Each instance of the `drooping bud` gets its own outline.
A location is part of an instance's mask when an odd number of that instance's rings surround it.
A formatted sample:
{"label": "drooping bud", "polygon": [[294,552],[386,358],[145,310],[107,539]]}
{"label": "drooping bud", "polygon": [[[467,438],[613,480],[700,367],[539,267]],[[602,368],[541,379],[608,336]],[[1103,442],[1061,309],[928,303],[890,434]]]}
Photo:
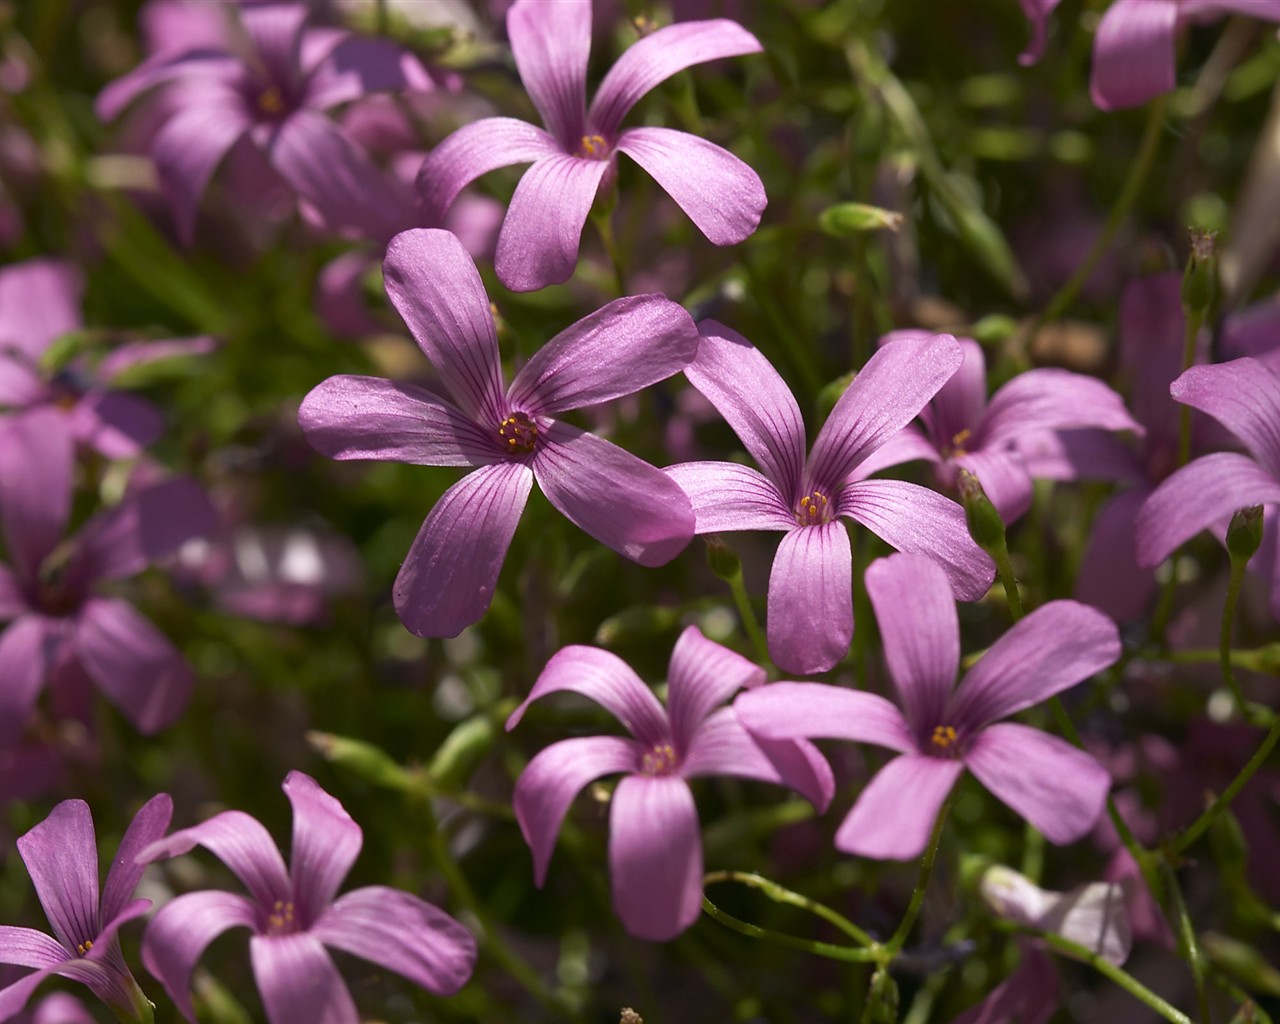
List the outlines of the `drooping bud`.
{"label": "drooping bud", "polygon": [[409,773],[378,747],[363,741],[324,732],[313,731],[306,733],[306,741],[320,756],[359,777],[386,788],[402,790],[410,788],[411,784]]}
{"label": "drooping bud", "polygon": [[1004,523],[995,507],[987,497],[977,477],[961,467],[959,471],[958,486],[965,513],[968,530],[975,543],[993,557],[998,553],[1003,553],[1006,545]]}
{"label": "drooping bud", "polygon": [[872,977],[862,1019],[867,1024],[896,1024],[898,1019],[899,995],[897,985],[886,967],[882,966],[877,968]]}
{"label": "drooping bud", "polygon": [[449,734],[437,750],[426,768],[427,775],[433,783],[446,790],[464,785],[480,761],[490,751],[495,733],[494,721],[486,714],[478,714],[458,724]]}
{"label": "drooping bud", "polygon": [[834,237],[846,237],[861,233],[885,229],[897,232],[905,219],[901,213],[866,204],[854,202],[844,202],[829,207],[819,215],[819,226],[823,232]]}
{"label": "drooping bud", "polygon": [[675,628],[680,618],[680,610],[671,606],[638,605],[629,607],[601,623],[596,632],[595,639],[598,645],[610,647],[625,643],[652,639],[656,635]]}
{"label": "drooping bud", "polygon": [[1206,318],[1215,300],[1217,288],[1217,266],[1216,233],[1193,228],[1190,233],[1191,249],[1182,279],[1181,298],[1184,312],[1188,317],[1195,316],[1200,322]]}
{"label": "drooping bud", "polygon": [[709,568],[720,578],[727,581],[736,580],[741,572],[741,563],[739,558],[733,550],[720,536],[712,534],[704,537],[707,549],[707,557]]}
{"label": "drooping bud", "polygon": [[1239,509],[1233,515],[1226,534],[1226,546],[1233,563],[1246,564],[1260,548],[1263,532],[1263,505],[1256,505]]}

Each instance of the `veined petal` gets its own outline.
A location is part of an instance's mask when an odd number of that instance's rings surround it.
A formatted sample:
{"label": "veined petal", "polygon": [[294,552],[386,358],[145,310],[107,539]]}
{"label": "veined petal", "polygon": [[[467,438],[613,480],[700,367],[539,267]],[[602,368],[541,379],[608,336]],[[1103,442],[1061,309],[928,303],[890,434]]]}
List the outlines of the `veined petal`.
{"label": "veined petal", "polygon": [[885,657],[908,720],[919,742],[924,740],[938,724],[944,724],[943,713],[959,669],[959,625],[949,581],[940,566],[929,557],[919,554],[898,554],[873,562],[865,572],[865,585],[880,627]]}
{"label": "veined petal", "polygon": [[293,86],[299,78],[301,42],[308,16],[308,8],[284,4],[268,4],[249,8],[240,11],[240,22],[256,53],[271,79],[280,87]]}
{"label": "veined petal", "polygon": [[633,561],[649,567],[665,564],[686,547],[694,532],[695,521],[687,496],[668,475],[604,439],[557,420],[541,434],[533,458],[533,471],[544,494],[554,507],[591,536]]}
{"label": "veined petal", "polygon": [[[967,431],[977,431],[987,407],[987,389],[985,355],[980,345],[971,338],[961,338],[957,340],[963,354],[963,361],[954,375],[947,380],[920,414],[934,441],[940,448],[949,449],[963,446]],[[906,339],[924,340],[932,336],[929,332],[920,330],[901,330],[892,332],[881,339],[881,347]]]}
{"label": "veined petal", "polygon": [[524,463],[506,462],[482,467],[449,488],[426,518],[398,574],[393,589],[394,605],[404,626],[417,636],[454,636],[482,617],[493,597],[501,568],[532,486],[533,473]]}
{"label": "veined petal", "polygon": [[514,811],[522,833],[533,857],[535,883],[540,887],[544,884],[548,865],[564,817],[577,794],[590,782],[605,775],[638,770],[641,750],[633,740],[610,736],[593,736],[564,740],[545,748],[530,761],[517,780],[513,796]]}
{"label": "veined petal", "polygon": [[774,559],[768,591],[767,636],[771,659],[783,670],[808,675],[826,671],[847,654],[854,626],[852,600],[852,557],[848,534],[839,519],[819,525],[797,527],[784,535]]}
{"label": "veined petal", "polygon": [[[1015,446],[1025,471],[1032,479],[1122,481],[1147,486],[1148,473],[1134,445],[1117,435],[1096,428],[1035,433],[1020,438]],[[1151,459],[1152,440],[1149,435],[1146,443],[1145,459]],[[1175,438],[1169,451],[1175,450]]]}
{"label": "veined petal", "polygon": [[332,902],[362,847],[362,831],[338,800],[324,790],[309,776],[296,770],[289,773],[282,787],[293,808],[293,828],[289,872],[293,884],[294,900],[302,922],[309,928]]}
{"label": "veined petal", "polygon": [[83,800],[73,799],[60,802],[46,818],[17,840],[16,844],[33,882],[38,897],[55,934],[69,954],[87,940],[97,939],[100,930],[99,911],[98,858],[93,819],[88,805]]}
{"label": "veined petal", "polygon": [[1260,504],[1280,503],[1280,482],[1250,458],[1236,453],[1216,453],[1194,460],[1171,475],[1149,496],[1137,514],[1137,561],[1140,566],[1155,567],[1192,536],[1215,523],[1224,522],[1239,508]]}
{"label": "veined petal", "polygon": [[[388,39],[343,33],[341,37],[328,51],[326,56],[308,70],[301,101],[302,105],[316,109],[325,109],[379,92],[429,91],[435,88],[434,81],[418,59]],[[305,36],[302,47],[306,50]]]}
{"label": "veined petal", "polygon": [[1045,47],[1047,27],[1050,16],[1061,0],[1020,0],[1023,11],[1030,25],[1031,37],[1026,47],[1017,59],[1025,67],[1036,63],[1042,55]]}
{"label": "veined petal", "polygon": [[462,411],[475,421],[499,424],[506,409],[493,315],[485,289],[472,259],[453,234],[439,229],[414,229],[400,233],[389,243],[383,267],[387,294]]}
{"label": "veined petal", "polygon": [[1170,394],[1178,401],[1213,417],[1240,439],[1263,467],[1280,481],[1280,377],[1259,360],[1242,358],[1227,363],[1191,367],[1170,385]]}
{"label": "veined petal", "polygon": [[289,934],[273,935],[255,934],[250,941],[250,953],[253,971],[269,1024],[359,1024],[360,1017],[345,983],[319,939],[308,931]]}
{"label": "veined petal", "polygon": [[667,714],[653,692],[620,657],[603,649],[582,645],[571,645],[560,650],[549,660],[527,697],[512,713],[505,724],[508,731],[516,727],[533,700],[554,692],[571,691],[585,696],[599,704],[617,718],[629,732],[641,742],[650,745],[668,741],[673,737]]}
{"label": "veined petal", "polygon": [[1038,947],[1026,941],[1019,941],[1023,956],[1017,969],[989,993],[986,998],[957,1017],[951,1024],[1048,1024],[1061,1007],[1058,974],[1049,956]]}
{"label": "veined petal", "polygon": [[605,76],[592,103],[588,119],[591,125],[607,137],[613,135],[629,111],[639,99],[659,84],[682,70],[711,60],[762,52],[762,46],[752,34],[735,22],[725,19],[715,19],[684,22],[666,26],[639,40],[626,50]]}
{"label": "veined petal", "polygon": [[196,963],[211,942],[229,928],[242,927],[257,931],[259,914],[257,906],[243,896],[221,891],[200,891],[177,896],[160,908],[144,934],[141,952],[142,960],[148,972],[159,980],[174,1003],[188,1021],[195,1024],[196,1016],[190,993],[190,979]]}
{"label": "veined petal", "polygon": [[514,58],[525,88],[552,134],[568,149],[575,148],[584,126],[586,74],[591,44],[592,13],[590,0],[563,0],[550,4],[535,0],[518,0],[507,14],[507,30]]}
{"label": "veined petal", "polygon": [[[36,988],[46,980],[53,971],[53,967],[46,967],[24,977],[0,990],[0,1014],[7,1020],[16,1017],[27,1004]],[[0,932],[9,931],[14,932],[28,931],[28,929],[0,929]],[[63,958],[67,957],[64,951]],[[1,958],[0,962],[6,962]]]}
{"label": "veined petal", "polygon": [[696,462],[667,467],[664,471],[685,493],[689,499],[695,519],[695,534],[749,530],[775,530],[788,531],[796,528],[796,519],[785,503],[775,483],[757,470],[736,463]]}
{"label": "veined petal", "polygon": [[365,959],[398,973],[436,995],[450,995],[462,988],[474,970],[477,954],[476,941],[465,927],[442,910],[409,893],[384,886],[371,886],[349,892],[330,905],[309,932],[325,945]]}
{"label": "veined petal", "polygon": [[71,431],[78,442],[97,451],[108,459],[135,458],[164,433],[164,416],[156,406],[141,397],[121,391],[97,390],[84,395],[71,410]]}
{"label": "veined petal", "polygon": [[705,637],[696,626],[688,626],[682,633],[673,649],[668,676],[668,692],[667,701],[672,733],[678,750],[691,751],[702,724],[712,710],[726,701],[739,689],[748,689],[762,685],[766,678],[764,670],[743,656]]}
{"label": "veined petal", "polygon": [[33,365],[54,339],[84,326],[81,309],[84,286],[83,276],[79,270],[64,261],[52,259],[32,259],[0,268],[0,351],[11,348],[23,354]]}
{"label": "veined petal", "polygon": [[1034,431],[1093,427],[1111,430],[1130,430],[1140,435],[1146,431],[1128,412],[1120,395],[1101,381],[1081,374],[1054,368],[1042,368],[1021,373],[1000,388],[992,397],[972,447],[979,448],[1017,440],[1026,433]]}
{"label": "veined petal", "polygon": [[[138,860],[147,863],[182,855],[201,845],[218,857],[248,889],[259,908],[271,908],[277,900],[288,901],[293,898],[290,883],[282,857],[270,835],[258,821],[244,812],[232,810],[220,813],[198,825],[178,831],[143,848],[138,855]],[[182,900],[198,894],[190,894],[168,904],[160,912],[165,915]],[[161,915],[157,916],[147,935],[155,930]]]}
{"label": "veined petal", "polygon": [[609,862],[614,908],[627,931],[635,937],[660,942],[675,938],[697,919],[701,904],[703,864],[699,825],[692,793],[682,777],[629,775],[620,781],[612,796],[610,816]]}
{"label": "veined petal", "polygon": [[468,184],[489,171],[514,164],[529,163],[564,152],[556,140],[543,129],[513,118],[496,117],[482,119],[463,126],[443,140],[427,157],[418,173],[416,187],[423,213],[429,222],[440,223],[458,195]]}
{"label": "veined petal", "polygon": [[333,459],[376,459],[439,466],[477,466],[496,461],[496,421],[493,436],[486,435],[477,424],[448,402],[414,385],[365,376],[339,375],[325,380],[310,391],[299,408],[298,422],[309,443],[317,451]]}
{"label": "veined petal", "polygon": [[138,862],[138,855],[144,848],[162,837],[169,827],[173,810],[172,798],[163,793],[153,797],[136,813],[126,831],[109,869],[101,900],[100,927],[109,923],[122,914],[131,899],[144,871],[144,865]]}
{"label": "veined petal", "polygon": [[794,396],[774,367],[745,337],[715,321],[707,320],[699,324],[700,342],[696,359],[684,372],[690,383],[707,398],[733,429],[747,450],[774,483],[785,505],[798,500],[805,455],[806,437],[804,423]]}
{"label": "veined petal", "polygon": [[1033,482],[1020,450],[1011,447],[993,446],[955,456],[954,464],[977,477],[986,495],[995,507],[1006,524],[1013,522],[1027,512],[1031,505],[1033,496]]}
{"label": "veined petal", "polygon": [[0,523],[3,527],[9,559],[24,581],[34,581],[41,563],[60,541],[70,512],[74,458],[72,439],[66,417],[56,408],[42,407],[0,420]]}
{"label": "veined petal", "polygon": [[961,346],[949,334],[926,337],[904,337],[877,350],[837,402],[814,443],[806,469],[807,481],[836,487],[863,460],[914,419],[965,360]]}
{"label": "veined petal", "polygon": [[740,720],[753,735],[769,739],[839,739],[870,743],[904,753],[914,753],[918,746],[907,722],[898,708],[881,696],[834,685],[783,681],[771,683],[738,696],[733,706]]}
{"label": "veined petal", "polygon": [[505,286],[517,292],[533,291],[569,280],[576,266],[582,230],[610,161],[575,156],[561,153],[538,160],[525,173],[515,190],[499,235],[495,256],[495,270]]}
{"label": "veined petal", "polygon": [[246,77],[244,65],[240,61],[217,49],[198,47],[178,52],[161,51],[140,64],[127,74],[108,84],[97,97],[94,106],[99,120],[106,122],[114,120],[139,96],[160,84],[183,78],[232,84],[244,82]]}
{"label": "veined petal", "polygon": [[905,754],[890,761],[870,781],[835,834],[835,847],[844,852],[877,859],[912,860],[922,855],[940,808],[965,767],[960,761],[915,754]]}
{"label": "veined petal", "polygon": [[[692,134],[662,127],[642,127],[627,130],[619,136],[615,148],[631,157],[666,191],[712,243],[721,246],[737,244],[751,235],[757,228],[768,200],[761,179],[749,165],[722,147]],[[629,54],[647,39],[630,48]]]}
{"label": "veined petal", "polygon": [[58,941],[44,933],[28,928],[9,926],[0,926],[0,963],[33,968],[45,968],[55,966],[68,958],[69,953]]}
{"label": "veined petal", "polygon": [[27,725],[43,684],[59,656],[63,642],[63,622],[34,614],[22,614],[0,633],[0,678],[5,682],[0,688],[0,744],[6,744],[21,736]]}
{"label": "veined petal", "polygon": [[936,464],[942,459],[933,443],[917,425],[910,424],[893,435],[873,453],[861,461],[847,479],[851,481],[864,480],[885,469],[910,461],[921,460]]}
{"label": "veined petal", "polygon": [[866,480],[848,484],[840,494],[837,512],[862,524],[899,551],[924,553],[942,565],[957,600],[976,601],[985,594],[995,576],[995,564],[973,541],[968,532],[963,510],[958,504],[926,488],[900,481]]}
{"label": "veined petal", "polygon": [[1098,608],[1118,622],[1130,622],[1144,613],[1156,591],[1155,573],[1150,569],[1140,567],[1136,561],[1136,515],[1150,492],[1144,488],[1133,488],[1116,495],[1105,503],[1095,517],[1089,533],[1089,539],[1076,580],[1075,596],[1079,601]]}
{"label": "veined petal", "polygon": [[561,332],[536,352],[515,377],[507,396],[512,407],[534,415],[550,415],[598,404],[633,393],[683,370],[699,351],[698,331],[685,308],[658,294],[618,298]]}
{"label": "veined petal", "polygon": [[1056,844],[1072,843],[1090,832],[1102,812],[1111,781],[1107,772],[1092,756],[1058,738],[1029,727],[1011,723],[1001,723],[982,730],[968,745],[962,756],[965,764],[984,786]]}
{"label": "veined petal", "polygon": [[1175,52],[1178,5],[1174,0],[1116,0],[1103,16],[1094,37],[1091,94],[1095,105],[1104,110],[1138,106],[1158,95],[1172,90],[1176,83]]}

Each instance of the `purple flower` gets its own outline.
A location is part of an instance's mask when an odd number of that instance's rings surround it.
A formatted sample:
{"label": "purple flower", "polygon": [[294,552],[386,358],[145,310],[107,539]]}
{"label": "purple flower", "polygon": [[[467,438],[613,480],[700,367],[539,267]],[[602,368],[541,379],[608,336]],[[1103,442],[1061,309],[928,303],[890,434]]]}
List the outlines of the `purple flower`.
{"label": "purple flower", "polygon": [[613,173],[615,153],[624,152],[643,167],[677,203],[709,240],[720,246],[740,242],[754,232],[767,201],[760,179],[747,165],[721,147],[686,133],[654,126],[621,130],[621,123],[636,102],[658,84],[689,66],[715,59],[760,52],[760,43],[739,24],[722,19],[668,25],[637,41],[607,73],[589,109],[584,101],[591,36],[591,0],[517,0],[507,15],[508,34],[520,76],[547,129],[508,117],[486,118],[465,126],[445,139],[424,162],[418,178],[425,216],[437,224],[464,186],[491,170],[519,163],[533,163],[516,188],[498,241],[495,270],[506,287],[525,292],[568,280],[576,264],[581,231],[601,183]]}
{"label": "purple flower", "polygon": [[146,803],[133,819],[122,840],[100,898],[97,844],[90,809],[83,800],[67,800],[57,805],[47,818],[16,841],[54,933],[54,938],[28,928],[0,927],[0,962],[36,969],[32,973],[0,990],[0,1020],[7,1020],[21,1011],[38,985],[52,974],[82,982],[124,1019],[150,1018],[149,1006],[123,959],[117,935],[120,926],[142,915],[151,905],[150,899],[131,900],[144,869],[135,860],[140,850],[164,834],[172,814],[172,801],[163,793]]}
{"label": "purple flower", "polygon": [[962,350],[951,336],[912,337],[888,346],[875,353],[836,404],[807,457],[805,428],[795,399],[772,365],[746,339],[714,321],[703,321],[697,359],[684,372],[728,422],[764,473],[736,463],[700,462],[672,466],[666,471],[690,495],[698,534],[742,530],[784,530],[769,582],[767,632],[771,658],[784,670],[807,674],[826,671],[847,653],[853,630],[851,547],[841,516],[857,521],[898,549],[924,552],[941,561],[959,598],[976,601],[995,578],[993,562],[970,540],[961,506],[925,488],[899,481],[849,479],[863,463],[900,431],[962,364]]}
{"label": "purple flower", "polygon": [[[178,51],[168,46],[105,89],[96,100],[99,118],[113,120],[140,95],[164,84],[178,96],[151,144],[151,153],[183,239],[190,242],[200,200],[216,168],[235,146],[246,143],[257,148],[280,176],[332,229],[377,238],[388,237],[402,222],[403,211],[389,194],[384,177],[365,151],[350,140],[324,112],[377,91],[433,88],[433,82],[418,60],[385,40],[355,36],[339,30],[306,27],[310,5],[281,3],[239,8],[239,30],[224,47],[211,42]],[[173,16],[202,17],[179,8]]]}
{"label": "purple flower", "polygon": [[609,856],[614,908],[631,935],[654,941],[668,941],[689,927],[698,916],[702,891],[703,863],[697,815],[688,779],[705,775],[731,775],[788,785],[824,810],[832,795],[833,781],[827,761],[806,741],[754,741],[741,726],[732,707],[720,707],[737,689],[760,687],[766,679],[762,669],[741,656],[705,638],[695,626],[684,630],[671,655],[666,710],[639,677],[615,654],[593,647],[572,645],[554,654],[524,702],[511,714],[506,729],[514,729],[532,701],[552,692],[570,690],[591,698],[617,717],[631,735],[579,737],[555,743],[534,756],[517,781],[514,796],[516,817],[533,856],[536,883],[541,887],[562,821],[577,793],[588,783],[606,774],[625,773],[611,798]]}
{"label": "purple flower", "polygon": [[449,915],[408,892],[381,886],[364,887],[334,899],[362,846],[362,831],[339,802],[305,774],[293,770],[282,784],[294,810],[291,866],[288,870],[273,840],[259,821],[240,811],[225,811],[197,826],[178,831],[142,849],[137,857],[142,864],[183,854],[200,845],[214,853],[244,883],[252,898],[215,890],[183,894],[160,908],[144,935],[142,957],[148,971],[158,979],[188,1021],[196,1019],[189,993],[191,973],[208,944],[228,929],[241,926],[251,930],[250,953],[254,974],[270,1024],[357,1024],[361,1020],[347,988],[324,946],[385,966],[437,995],[454,994],[469,980],[476,961],[476,943],[468,931]]}
{"label": "purple flower", "polygon": [[558,334],[529,360],[504,390],[493,315],[478,272],[456,237],[442,230],[418,229],[399,234],[390,244],[383,270],[389,297],[442,379],[452,402],[413,386],[370,377],[335,376],[316,387],[303,401],[298,421],[314,449],[335,459],[380,459],[429,465],[474,467],[474,471],[449,489],[428,516],[398,575],[392,595],[404,625],[418,636],[452,636],[480,619],[490,603],[505,555],[535,478],[552,505],[596,539],[638,563],[652,567],[671,560],[691,539],[694,519],[683,491],[660,471],[609,442],[552,417],[627,395],[680,371],[694,355],[699,341],[696,330],[684,308],[656,294],[618,299]]}
{"label": "purple flower", "polygon": [[143,489],[88,520],[74,537],[62,540],[71,508],[74,461],[70,436],[60,428],[60,413],[40,408],[0,425],[0,519],[12,568],[0,564],[0,620],[13,620],[0,635],[0,745],[9,742],[22,732],[44,682],[78,687],[88,677],[143,732],[152,733],[167,727],[182,713],[193,685],[191,669],[166,637],[123,600],[96,593],[100,585],[131,576],[193,537],[213,531],[216,517],[202,489],[190,479],[174,479]]}
{"label": "purple flower", "polygon": [[951,1024],[1048,1024],[1062,1006],[1057,973],[1052,961],[1037,942],[1018,940],[1022,955],[1017,969],[987,995],[984,1000],[954,1019]]}
{"label": "purple flower", "polygon": [[1180,402],[1213,417],[1239,439],[1250,454],[1220,452],[1197,458],[1168,477],[1147,499],[1137,514],[1137,561],[1141,566],[1155,567],[1199,531],[1211,527],[1223,527],[1237,509],[1260,504],[1265,506],[1263,547],[1250,563],[1251,570],[1261,575],[1270,589],[1270,606],[1273,617],[1280,620],[1280,534],[1276,506],[1280,504],[1280,375],[1255,358],[1241,358],[1223,364],[1191,367],[1173,382],[1169,392]]}
{"label": "purple flower", "polygon": [[815,683],[781,682],[740,697],[733,705],[752,734],[772,739],[831,738],[869,742],[900,753],[873,777],[836,833],[835,844],[841,851],[872,857],[907,861],[921,854],[941,805],[965,768],[1055,844],[1074,842],[1091,830],[1103,807],[1110,783],[1108,773],[1092,756],[1058,738],[1026,726],[998,721],[1044,700],[1114,663],[1122,652],[1115,623],[1095,610],[1072,601],[1051,601],[1017,623],[989,649],[953,690],[959,663],[959,626],[947,579],[939,565],[920,555],[903,554],[876,561],[866,572],[866,584],[881,631],[886,658],[903,710],[879,695]]}

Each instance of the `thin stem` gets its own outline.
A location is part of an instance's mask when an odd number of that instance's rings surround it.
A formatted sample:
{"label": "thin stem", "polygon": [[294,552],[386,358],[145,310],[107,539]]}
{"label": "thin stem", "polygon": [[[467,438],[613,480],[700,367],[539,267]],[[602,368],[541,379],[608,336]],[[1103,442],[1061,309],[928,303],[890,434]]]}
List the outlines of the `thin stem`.
{"label": "thin stem", "polygon": [[803,939],[766,929],[739,919],[718,908],[703,894],[702,907],[705,913],[726,926],[744,935],[829,958],[850,962],[871,962],[877,959],[877,950],[848,947]]}
{"label": "thin stem", "polygon": [[1024,616],[1024,610],[1008,550],[1007,543],[999,546],[994,558],[1013,621],[1016,622]]}
{"label": "thin stem", "polygon": [[1089,965],[1154,1011],[1173,1024],[1192,1024],[1192,1019],[1146,987],[1134,977],[1089,949],[1051,932],[1033,932],[1055,950]]}
{"label": "thin stem", "polygon": [[616,289],[619,297],[627,296],[626,279],[623,262],[613,229],[611,208],[592,210],[591,219],[596,227],[611,264]]}
{"label": "thin stem", "polygon": [[1107,222],[1091,248],[1068,281],[1060,288],[1033,323],[1026,336],[1031,339],[1044,323],[1057,319],[1069,307],[1110,247],[1120,227],[1135,203],[1151,170],[1158,150],[1167,97],[1161,96],[1149,106],[1145,128],[1138,153],[1118,196],[1110,211]]}
{"label": "thin stem", "polygon": [[1196,990],[1198,1006],[1202,1024],[1211,1024],[1211,1017],[1205,982],[1205,962],[1184,900],[1182,896],[1172,864],[1166,859],[1162,866],[1171,900],[1174,908],[1180,954],[1190,965]]}
{"label": "thin stem", "polygon": [[1247,565],[1247,559],[1232,558],[1230,562],[1230,572],[1229,583],[1224,605],[1219,644],[1219,661],[1223,679],[1231,693],[1242,716],[1246,721],[1250,721],[1250,711],[1243,692],[1234,674],[1232,663],[1230,642],[1236,608]]}
{"label": "thin stem", "polygon": [[934,824],[921,864],[916,886],[905,914],[897,929],[884,948],[891,957],[901,949],[912,928],[922,906],[931,876],[945,821],[951,802],[950,797],[940,809]]}
{"label": "thin stem", "polygon": [[868,933],[842,915],[823,904],[788,889],[756,873],[723,870],[705,874],[703,881],[704,886],[720,882],[732,881],[757,889],[773,901],[798,907],[826,920],[862,946],[873,946],[877,943]]}
{"label": "thin stem", "polygon": [[[1182,368],[1183,372],[1190,368],[1194,362],[1197,337],[1204,321],[1204,311],[1187,311],[1185,317],[1185,331]],[[1185,466],[1190,459],[1191,449],[1191,405],[1182,404],[1180,411],[1178,459],[1177,467]]]}
{"label": "thin stem", "polygon": [[767,639],[756,615],[745,587],[744,577],[740,567],[737,572],[727,578],[740,617],[745,631],[756,652],[757,660],[764,666],[772,666],[769,653]]}

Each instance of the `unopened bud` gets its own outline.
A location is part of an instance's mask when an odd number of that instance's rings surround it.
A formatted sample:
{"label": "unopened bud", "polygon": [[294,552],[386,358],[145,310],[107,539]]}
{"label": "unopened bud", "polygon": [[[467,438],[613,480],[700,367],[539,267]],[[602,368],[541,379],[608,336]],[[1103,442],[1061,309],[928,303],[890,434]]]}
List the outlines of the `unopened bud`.
{"label": "unopened bud", "polygon": [[1005,526],[998,512],[986,495],[977,477],[963,468],[959,472],[958,487],[965,513],[968,530],[972,538],[984,551],[993,556],[1005,549]]}
{"label": "unopened bud", "polygon": [[712,534],[704,537],[707,549],[707,558],[709,567],[720,578],[727,581],[731,581],[737,578],[741,572],[741,565],[740,560],[734,551],[720,536]]}
{"label": "unopened bud", "polygon": [[630,607],[602,622],[595,633],[596,644],[607,647],[629,642],[649,639],[676,626],[681,615],[678,609],[667,606],[640,605]]}
{"label": "unopened bud", "polygon": [[493,721],[486,715],[477,715],[456,726],[445,739],[427,766],[427,774],[433,783],[447,790],[464,784],[492,745],[495,732]]}
{"label": "unopened bud", "polygon": [[326,760],[359,777],[384,787],[403,790],[409,788],[411,784],[408,772],[378,747],[363,741],[328,733],[313,731],[306,733],[306,742]]}
{"label": "unopened bud", "polygon": [[861,233],[885,229],[897,232],[905,219],[901,213],[857,202],[844,202],[829,207],[819,215],[819,226],[823,232],[834,237],[846,237]]}
{"label": "unopened bud", "polygon": [[873,974],[870,985],[862,1019],[869,1024],[896,1024],[898,1019],[899,995],[896,983],[887,969],[881,965]]}
{"label": "unopened bud", "polygon": [[1228,808],[1218,815],[1210,825],[1209,838],[1214,854],[1220,877],[1241,878],[1248,856],[1248,844],[1240,825],[1232,811]]}
{"label": "unopened bud", "polygon": [[1212,964],[1241,983],[1248,989],[1280,997],[1280,970],[1268,963],[1261,953],[1245,942],[1216,933],[1209,932],[1202,936],[1202,946]]}
{"label": "unopened bud", "polygon": [[1207,316],[1216,296],[1217,284],[1217,265],[1216,236],[1214,232],[1192,229],[1190,233],[1191,249],[1182,279],[1181,296],[1183,310],[1188,316],[1196,315],[1201,321]]}
{"label": "unopened bud", "polygon": [[1255,505],[1237,510],[1232,517],[1226,536],[1226,546],[1233,562],[1246,563],[1250,560],[1260,547],[1263,533],[1263,505]]}

